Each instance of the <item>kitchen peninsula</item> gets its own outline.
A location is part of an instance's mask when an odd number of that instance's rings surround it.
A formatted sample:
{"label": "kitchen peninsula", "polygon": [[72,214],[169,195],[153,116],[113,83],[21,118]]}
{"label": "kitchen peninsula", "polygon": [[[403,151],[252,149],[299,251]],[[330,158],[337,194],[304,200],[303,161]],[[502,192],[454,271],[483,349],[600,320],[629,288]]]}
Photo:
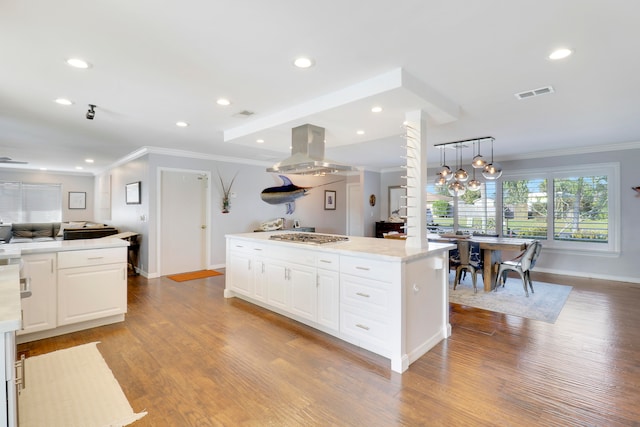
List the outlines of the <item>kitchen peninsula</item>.
{"label": "kitchen peninsula", "polygon": [[429,243],[429,248],[410,248],[399,240],[338,236],[334,239],[321,237],[330,235],[299,233],[294,239],[285,232],[227,234],[225,298],[238,297],[278,313],[390,359],[392,370],[401,373],[413,362],[450,334],[448,292],[448,251],[454,245],[442,243]]}
{"label": "kitchen peninsula", "polygon": [[7,244],[2,246],[2,250],[16,252],[21,259],[21,277],[29,278],[31,289],[31,296],[21,301],[23,314],[22,329],[17,332],[17,342],[21,343],[118,322],[123,321],[127,306],[127,241],[115,238],[69,240]]}

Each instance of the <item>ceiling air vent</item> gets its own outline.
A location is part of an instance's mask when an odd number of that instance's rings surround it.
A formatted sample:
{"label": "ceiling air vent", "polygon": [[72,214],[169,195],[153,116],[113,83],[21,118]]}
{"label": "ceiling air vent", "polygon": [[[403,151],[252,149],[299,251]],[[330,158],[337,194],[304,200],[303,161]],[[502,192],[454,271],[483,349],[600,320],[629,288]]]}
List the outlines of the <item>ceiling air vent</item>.
{"label": "ceiling air vent", "polygon": [[242,118],[246,118],[251,116],[256,113],[247,110],[243,110],[233,115],[233,117]]}
{"label": "ceiling air vent", "polygon": [[548,87],[544,87],[533,90],[526,91],[515,94],[515,97],[520,100],[530,98],[537,96],[553,93],[554,93],[554,90],[552,86],[546,86]]}

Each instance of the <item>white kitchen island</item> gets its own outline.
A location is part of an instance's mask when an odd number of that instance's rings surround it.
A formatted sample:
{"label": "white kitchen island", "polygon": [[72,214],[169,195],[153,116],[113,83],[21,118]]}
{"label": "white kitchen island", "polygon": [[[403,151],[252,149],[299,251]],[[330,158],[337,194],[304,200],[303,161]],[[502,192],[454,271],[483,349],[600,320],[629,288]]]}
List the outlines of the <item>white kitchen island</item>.
{"label": "white kitchen island", "polygon": [[227,235],[225,298],[238,297],[293,319],[390,359],[392,370],[401,373],[413,362],[442,340],[450,335],[448,291],[448,251],[455,245],[430,243],[428,249],[407,248],[402,240],[350,237],[348,241],[323,244],[315,244],[270,240],[271,236],[283,231]]}
{"label": "white kitchen island", "polygon": [[99,238],[95,239],[84,239],[10,244],[2,245],[2,250],[17,253],[21,260],[21,276],[30,278],[31,296],[22,300],[22,328],[17,333],[16,342],[21,343],[40,339],[123,321],[127,310],[127,241],[115,238]]}

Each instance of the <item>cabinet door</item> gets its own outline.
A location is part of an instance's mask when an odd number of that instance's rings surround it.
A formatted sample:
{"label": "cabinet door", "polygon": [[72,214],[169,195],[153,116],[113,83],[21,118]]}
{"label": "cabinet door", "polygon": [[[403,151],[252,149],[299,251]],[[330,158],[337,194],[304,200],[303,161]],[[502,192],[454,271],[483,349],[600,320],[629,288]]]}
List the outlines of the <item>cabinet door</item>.
{"label": "cabinet door", "polygon": [[287,277],[288,271],[284,264],[270,260],[265,266],[266,272],[266,295],[267,303],[273,306],[284,310],[288,309],[288,294],[287,290],[288,284]]}
{"label": "cabinet door", "polygon": [[22,256],[23,264],[23,269],[22,276],[30,279],[30,284],[32,293],[31,297],[26,298],[21,301],[23,313],[23,326],[22,330],[16,333],[19,335],[56,328],[56,320],[57,314],[56,310],[57,302],[56,284],[55,263],[55,254],[50,253],[48,254],[30,254]]}
{"label": "cabinet door", "polygon": [[62,269],[58,269],[58,325],[65,325],[125,313],[127,308],[127,263],[121,263]]}
{"label": "cabinet door", "polygon": [[229,273],[229,285],[231,289],[237,292],[251,297],[253,293],[253,281],[254,283],[252,267],[252,260],[249,254],[242,252],[235,251],[230,253],[230,259],[228,263],[230,269]]}
{"label": "cabinet door", "polygon": [[318,302],[317,307],[317,322],[336,331],[339,329],[339,303],[340,293],[339,274],[337,271],[333,271],[322,269],[318,269],[317,274],[318,287],[317,298]]}
{"label": "cabinet door", "polygon": [[317,288],[316,269],[309,267],[292,264],[288,264],[288,278],[291,297],[290,312],[304,318],[315,321],[317,310]]}

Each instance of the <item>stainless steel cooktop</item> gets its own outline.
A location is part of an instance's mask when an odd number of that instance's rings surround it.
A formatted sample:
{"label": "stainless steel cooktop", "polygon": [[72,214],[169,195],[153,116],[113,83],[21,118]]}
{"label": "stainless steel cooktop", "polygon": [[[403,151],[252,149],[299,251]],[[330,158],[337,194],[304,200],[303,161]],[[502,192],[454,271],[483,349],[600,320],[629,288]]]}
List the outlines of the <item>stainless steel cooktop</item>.
{"label": "stainless steel cooktop", "polygon": [[333,243],[340,242],[349,241],[349,237],[343,236],[328,235],[313,233],[287,233],[285,234],[277,234],[270,236],[270,239],[275,240],[294,242],[299,243],[322,244]]}

